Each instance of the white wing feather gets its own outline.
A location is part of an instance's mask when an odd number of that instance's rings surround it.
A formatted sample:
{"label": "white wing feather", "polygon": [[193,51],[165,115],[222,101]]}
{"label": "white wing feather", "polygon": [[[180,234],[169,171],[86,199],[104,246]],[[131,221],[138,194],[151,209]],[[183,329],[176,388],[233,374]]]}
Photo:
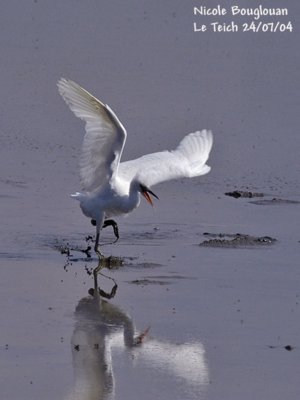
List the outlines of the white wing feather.
{"label": "white wing feather", "polygon": [[213,136],[211,131],[203,130],[188,135],[182,139],[176,150],[159,152],[146,155],[134,160],[121,163],[118,170],[118,176],[123,179],[130,181],[135,177],[142,183],[149,187],[164,181],[186,177],[193,177],[206,174],[212,169],[206,163],[213,144]]}
{"label": "white wing feather", "polygon": [[59,92],[63,98],[75,115],[86,122],[85,129],[86,133],[84,137],[80,165],[80,171],[81,181],[84,189],[88,191],[92,191],[98,188],[110,180],[113,176],[117,174],[119,164],[126,137],[126,130],[111,109],[74,82],[66,79],[60,79],[58,83]]}

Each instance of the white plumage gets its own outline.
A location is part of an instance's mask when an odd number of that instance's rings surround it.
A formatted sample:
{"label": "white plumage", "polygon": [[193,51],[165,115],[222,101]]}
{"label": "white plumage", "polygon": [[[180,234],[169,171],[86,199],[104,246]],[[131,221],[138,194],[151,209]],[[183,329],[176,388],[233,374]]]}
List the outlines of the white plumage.
{"label": "white plumage", "polygon": [[80,163],[80,175],[84,192],[71,195],[80,201],[81,209],[86,216],[92,219],[92,223],[96,226],[96,236],[95,251],[98,251],[99,236],[101,228],[109,225],[113,225],[115,233],[118,239],[118,231],[116,222],[107,219],[117,215],[126,214],[134,210],[140,203],[140,193],[144,196],[148,202],[152,204],[150,194],[157,197],[149,188],[154,185],[168,180],[186,177],[193,177],[206,174],[210,171],[210,167],[206,164],[212,146],[213,140],[211,131],[205,130],[195,132],[185,136],[174,151],[164,151],[146,155],[134,160],[121,163],[120,161],[127,135],[125,128],[108,105],[104,104],[74,82],[66,79],[60,79],[58,83],[59,92],[76,116],[85,121],[85,132]]}

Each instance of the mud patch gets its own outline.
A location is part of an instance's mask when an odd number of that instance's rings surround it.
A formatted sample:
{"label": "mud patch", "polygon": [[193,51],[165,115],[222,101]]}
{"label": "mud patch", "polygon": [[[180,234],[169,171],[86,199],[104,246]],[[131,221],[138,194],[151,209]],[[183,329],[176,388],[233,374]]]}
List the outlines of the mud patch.
{"label": "mud patch", "polygon": [[101,261],[101,265],[105,268],[112,270],[113,269],[119,269],[119,268],[124,266],[125,264],[125,258],[112,256],[107,256],[109,257],[102,257]]}
{"label": "mud patch", "polygon": [[235,191],[223,193],[227,196],[233,197],[236,198],[247,198],[260,197],[264,197],[264,195],[265,194],[257,192],[259,193],[249,191],[235,190]]}
{"label": "mud patch", "polygon": [[[300,201],[286,199],[278,198],[274,197],[276,198],[268,199],[262,199],[251,201],[250,202],[251,204],[260,205],[285,205],[300,204]],[[223,193],[227,196],[229,196],[237,199],[238,198],[250,198],[261,197],[259,198],[265,197],[265,194],[260,192],[256,192],[239,190]]]}
{"label": "mud patch", "polygon": [[[112,256],[104,257],[104,255],[101,259],[101,264],[102,268],[105,268],[111,270],[116,270],[122,267],[126,264],[125,258]],[[73,262],[84,262],[85,264],[85,270],[89,276],[90,275],[91,275],[93,271],[94,267],[89,267],[90,263],[91,262],[95,263],[96,259],[97,258],[90,258],[86,259],[82,258],[70,257],[67,254],[67,261],[65,265],[64,264],[64,268],[67,272],[69,266],[72,266]],[[96,260],[99,261],[99,259]]]}
{"label": "mud patch", "polygon": [[199,244],[199,246],[206,247],[210,247],[233,248],[243,248],[257,246],[266,246],[274,244],[276,241],[276,239],[268,236],[261,236],[263,237],[249,235],[245,234],[232,234],[222,233],[218,234],[210,233],[204,233],[204,235],[210,237],[210,239],[204,241]]}

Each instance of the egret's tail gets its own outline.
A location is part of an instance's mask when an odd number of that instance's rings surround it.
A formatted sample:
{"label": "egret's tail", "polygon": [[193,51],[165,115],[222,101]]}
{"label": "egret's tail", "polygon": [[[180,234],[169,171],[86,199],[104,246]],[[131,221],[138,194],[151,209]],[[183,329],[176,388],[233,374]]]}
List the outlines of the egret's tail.
{"label": "egret's tail", "polygon": [[85,195],[79,192],[74,193],[76,194],[71,194],[70,196],[75,199],[79,201],[81,201],[85,196]]}
{"label": "egret's tail", "polygon": [[187,163],[188,171],[190,177],[202,175],[206,174],[210,171],[211,167],[205,164],[208,159],[212,147],[213,141],[213,136],[211,131],[207,130],[202,130],[190,134],[183,138],[174,153],[179,156],[183,157]]}

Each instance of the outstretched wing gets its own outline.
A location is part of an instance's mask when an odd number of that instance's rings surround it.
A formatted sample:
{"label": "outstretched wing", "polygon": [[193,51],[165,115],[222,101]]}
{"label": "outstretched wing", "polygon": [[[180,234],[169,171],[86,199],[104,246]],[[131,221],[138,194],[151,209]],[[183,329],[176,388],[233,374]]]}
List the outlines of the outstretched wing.
{"label": "outstretched wing", "polygon": [[193,177],[206,174],[212,169],[206,163],[213,144],[213,136],[211,131],[203,130],[188,135],[182,139],[176,150],[159,152],[146,155],[134,160],[121,163],[118,172],[118,176],[126,180],[130,180],[135,177],[142,183],[149,187],[164,181],[186,177]]}
{"label": "outstretched wing", "polygon": [[111,109],[74,82],[61,78],[58,83],[58,91],[75,115],[86,122],[85,131],[86,131],[83,142],[82,153],[80,161],[80,172],[81,180],[84,190],[88,191],[92,191],[98,188],[111,179],[117,172],[122,152],[125,142],[127,134],[125,129],[115,114]]}

